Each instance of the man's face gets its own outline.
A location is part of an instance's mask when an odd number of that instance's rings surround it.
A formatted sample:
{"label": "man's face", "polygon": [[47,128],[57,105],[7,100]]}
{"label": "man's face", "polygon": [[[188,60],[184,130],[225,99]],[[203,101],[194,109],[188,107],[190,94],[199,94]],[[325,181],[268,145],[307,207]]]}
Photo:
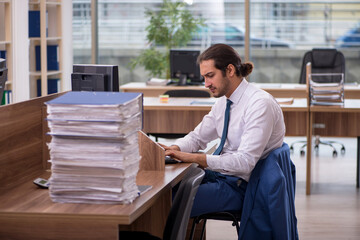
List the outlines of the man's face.
{"label": "man's face", "polygon": [[211,91],[214,97],[220,97],[225,95],[230,89],[230,81],[227,76],[223,76],[222,71],[214,67],[214,60],[205,60],[200,63],[200,72],[203,77],[204,77],[205,83],[205,87],[209,88]]}

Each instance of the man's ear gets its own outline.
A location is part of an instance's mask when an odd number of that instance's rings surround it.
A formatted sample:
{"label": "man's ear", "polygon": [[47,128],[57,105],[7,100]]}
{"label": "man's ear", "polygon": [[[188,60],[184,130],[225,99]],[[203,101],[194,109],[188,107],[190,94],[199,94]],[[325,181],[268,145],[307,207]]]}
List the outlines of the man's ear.
{"label": "man's ear", "polygon": [[227,67],[226,72],[227,73],[229,77],[233,77],[236,73],[236,70],[233,64],[229,64]]}

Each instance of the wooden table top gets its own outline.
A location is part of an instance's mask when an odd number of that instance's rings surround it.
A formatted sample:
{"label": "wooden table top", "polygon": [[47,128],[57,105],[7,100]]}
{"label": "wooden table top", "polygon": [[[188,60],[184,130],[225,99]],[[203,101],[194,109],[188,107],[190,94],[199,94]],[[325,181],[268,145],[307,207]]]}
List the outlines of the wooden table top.
{"label": "wooden table top", "polygon": [[311,105],[310,108],[310,112],[358,112],[356,113],[360,112],[360,99],[345,99],[344,101],[344,105],[342,106],[329,106],[315,105]]}
{"label": "wooden table top", "polygon": [[[250,82],[259,88],[263,89],[271,94],[275,97],[287,97],[302,98],[306,98],[306,84],[288,83],[254,83]],[[169,90],[192,89],[208,91],[210,93],[212,92],[203,86],[179,86],[175,85],[163,86],[149,86],[144,82],[131,82],[120,86],[121,91],[138,92],[143,92],[147,96],[157,96],[164,93],[165,91]],[[360,84],[345,84],[344,89],[345,98],[352,99],[360,99]]]}
{"label": "wooden table top", "polygon": [[[144,110],[205,110],[209,111],[217,99],[215,98],[169,98],[168,102],[161,102],[158,97],[144,97]],[[285,111],[307,111],[307,101],[304,97],[299,99],[295,98],[292,104],[280,104],[284,112]],[[280,102],[288,99],[281,98],[277,98]]]}
{"label": "wooden table top", "polygon": [[[182,86],[174,85],[160,86],[148,85],[147,86],[145,82],[130,82],[120,86],[120,89],[158,89],[160,88],[169,90],[170,89],[202,89],[207,90],[204,85],[193,86],[189,85]],[[258,87],[262,89],[280,89],[287,90],[291,89],[297,91],[297,90],[301,91],[305,91],[306,86],[305,84],[287,83],[251,83]],[[357,86],[358,85],[354,86],[350,87],[356,88]]]}
{"label": "wooden table top", "polygon": [[[44,216],[47,218],[62,218],[93,219],[116,222],[118,224],[126,225],[130,224],[134,221],[149,208],[153,205],[161,195],[163,191],[167,191],[177,184],[182,178],[190,164],[186,163],[167,165],[164,171],[139,171],[137,178],[137,185],[150,185],[153,187],[135,200],[132,204],[122,205],[124,204],[84,204],[62,203],[55,203],[51,200],[47,189],[43,189],[39,188],[30,181],[22,184],[0,195],[0,218],[19,217],[28,215],[37,216]],[[51,172],[43,172],[45,173],[38,177],[49,178]]]}

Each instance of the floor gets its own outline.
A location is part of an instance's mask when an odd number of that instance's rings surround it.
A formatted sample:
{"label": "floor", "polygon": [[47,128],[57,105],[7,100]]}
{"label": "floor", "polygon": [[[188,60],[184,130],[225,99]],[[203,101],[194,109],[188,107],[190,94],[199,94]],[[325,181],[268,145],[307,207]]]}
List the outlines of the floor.
{"label": "floor", "polygon": [[[335,240],[344,239],[351,240],[360,239],[360,193],[355,184],[356,176],[356,150],[357,140],[354,138],[334,138],[330,140],[337,140],[343,142],[346,148],[345,156],[340,154],[340,147],[336,147],[339,153],[337,158],[332,158],[332,152],[328,146],[321,146],[318,154],[314,159],[312,179],[312,193],[309,197],[305,195],[305,176],[306,158],[301,156],[299,152],[300,145],[295,145],[294,153],[291,156],[297,170],[296,193],[295,202],[299,236],[300,240],[320,240],[324,239],[329,240]],[[213,221],[208,220],[206,240],[224,240],[237,239],[237,234],[234,227],[229,222]],[[296,140],[305,140],[305,138],[299,138],[287,137],[285,140],[289,145]]]}

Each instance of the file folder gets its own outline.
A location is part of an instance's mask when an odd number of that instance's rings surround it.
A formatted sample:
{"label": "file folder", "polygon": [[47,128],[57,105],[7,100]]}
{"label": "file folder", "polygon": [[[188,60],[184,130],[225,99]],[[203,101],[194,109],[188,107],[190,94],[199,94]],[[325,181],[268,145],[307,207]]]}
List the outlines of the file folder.
{"label": "file folder", "polygon": [[6,51],[4,50],[0,50],[0,58],[6,59]]}
{"label": "file folder", "polygon": [[[50,94],[57,93],[59,88],[59,79],[48,79],[48,92],[46,93]],[[37,79],[37,95],[38,97],[41,96],[41,79]]]}
{"label": "file folder", "polygon": [[[29,38],[36,37],[40,37],[41,32],[40,31],[41,26],[40,21],[40,11],[32,10],[29,11],[28,21],[29,27],[28,25],[29,31]],[[48,23],[47,25],[48,19],[48,14],[46,11],[46,36],[48,36]]]}
{"label": "file folder", "polygon": [[[50,71],[55,71],[59,70],[59,62],[58,45],[48,45],[47,48],[47,70]],[[41,71],[41,48],[39,45],[35,47],[36,67],[36,71]]]}

